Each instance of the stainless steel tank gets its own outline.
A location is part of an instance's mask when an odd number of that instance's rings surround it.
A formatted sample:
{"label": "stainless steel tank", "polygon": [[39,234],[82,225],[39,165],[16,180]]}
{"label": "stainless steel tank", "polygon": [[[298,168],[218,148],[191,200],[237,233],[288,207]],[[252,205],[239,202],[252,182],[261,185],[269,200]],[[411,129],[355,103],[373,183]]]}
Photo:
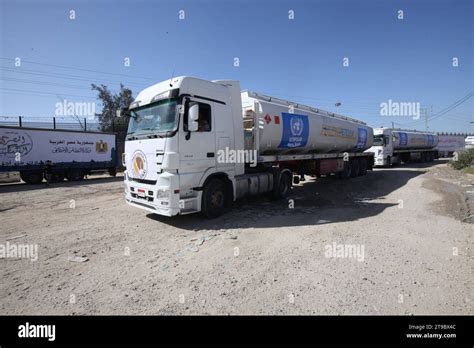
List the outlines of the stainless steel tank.
{"label": "stainless steel tank", "polygon": [[438,135],[427,132],[415,131],[397,130],[392,131],[393,141],[393,147],[395,150],[400,149],[428,149],[436,147],[438,144]]}
{"label": "stainless steel tank", "polygon": [[246,131],[246,148],[251,148],[256,141],[254,127],[251,120],[256,118],[258,125],[258,139],[260,155],[290,154],[329,153],[356,152],[362,152],[372,146],[373,138],[373,129],[361,121],[333,114],[316,108],[300,105],[275,98],[264,96],[252,92],[244,91],[242,95],[242,103],[244,110],[244,127]]}

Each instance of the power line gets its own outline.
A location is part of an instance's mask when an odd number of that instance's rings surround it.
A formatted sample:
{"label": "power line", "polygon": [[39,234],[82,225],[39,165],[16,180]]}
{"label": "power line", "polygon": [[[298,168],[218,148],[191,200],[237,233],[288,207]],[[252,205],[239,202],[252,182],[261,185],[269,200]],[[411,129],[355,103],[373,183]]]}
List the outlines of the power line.
{"label": "power line", "polygon": [[23,83],[37,84],[44,85],[57,86],[61,87],[72,88],[83,89],[91,91],[91,88],[82,86],[74,85],[61,84],[59,83],[47,82],[31,80],[20,79],[12,78],[0,78],[0,80],[7,81],[9,81]]}
{"label": "power line", "polygon": [[471,92],[465,96],[446,108],[434,114],[430,119],[431,120],[438,118],[451,110],[452,110],[462,104],[468,100],[473,96],[474,96],[474,92]]}
{"label": "power line", "polygon": [[[16,92],[27,93],[32,95],[39,94],[44,94],[58,96],[58,93],[54,93],[38,91],[31,91],[16,89],[0,87],[1,90],[12,91]],[[64,95],[76,97],[81,98],[91,99],[91,96],[83,96],[71,94],[62,94]]]}
{"label": "power line", "polygon": [[[140,76],[123,74],[107,72],[80,67],[76,67],[60,65],[36,62],[22,59],[21,61],[26,63],[43,66],[53,67],[58,68],[75,70],[96,73],[119,76],[133,78],[144,79],[148,80],[157,81],[157,79],[155,79],[147,77],[142,77]],[[15,59],[3,57],[0,57],[1,60],[15,61]]]}
{"label": "power line", "polygon": [[[468,93],[468,94],[456,101],[452,104],[437,112],[433,115],[428,118],[427,121],[432,121],[442,116],[448,112],[456,108],[474,96],[474,92],[473,92]],[[422,119],[412,122],[405,123],[402,125],[406,126],[404,125],[418,124],[421,120]]]}
{"label": "power line", "polygon": [[[91,84],[91,78],[87,78],[83,76],[77,75],[54,73],[28,69],[9,68],[0,66],[0,70],[17,73],[34,75],[55,78],[71,80],[85,81]],[[115,84],[123,84],[139,86],[144,86],[144,84],[130,83],[109,80],[101,79],[99,81]]]}

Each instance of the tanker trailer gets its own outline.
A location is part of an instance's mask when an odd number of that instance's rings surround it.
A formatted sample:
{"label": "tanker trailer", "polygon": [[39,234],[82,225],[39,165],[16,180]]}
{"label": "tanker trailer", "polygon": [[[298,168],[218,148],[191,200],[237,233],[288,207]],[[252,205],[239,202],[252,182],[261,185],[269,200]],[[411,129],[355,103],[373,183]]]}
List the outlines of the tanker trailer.
{"label": "tanker trailer", "polygon": [[384,166],[389,167],[394,164],[413,162],[431,162],[438,157],[438,152],[435,148],[438,144],[438,135],[433,133],[413,130],[406,130],[387,128],[376,128],[374,131],[374,137],[373,146],[365,151],[374,153],[375,159],[375,166]]}
{"label": "tanker trailer", "polygon": [[247,91],[241,92],[239,82],[230,80],[207,81],[183,76],[160,82],[140,92],[129,108],[121,113],[131,117],[122,160],[126,169],[124,175],[126,201],[132,206],[165,216],[198,212],[209,218],[219,216],[231,206],[232,201],[250,195],[266,194],[276,199],[286,197],[290,191],[293,182],[297,182],[306,175],[318,176],[335,174],[339,177],[346,178],[364,175],[373,167],[373,153],[363,152],[372,145],[373,129],[360,121],[296,103]]}

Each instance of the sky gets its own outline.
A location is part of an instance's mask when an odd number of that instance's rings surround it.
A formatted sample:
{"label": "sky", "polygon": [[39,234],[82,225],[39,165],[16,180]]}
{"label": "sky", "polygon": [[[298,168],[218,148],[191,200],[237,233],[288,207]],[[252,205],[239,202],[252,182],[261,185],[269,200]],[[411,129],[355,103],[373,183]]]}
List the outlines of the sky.
{"label": "sky", "polygon": [[[0,0],[0,116],[49,118],[57,114],[57,103],[62,101],[95,103],[98,94],[90,89],[90,83],[106,85],[116,91],[121,83],[132,89],[134,96],[143,88],[172,77],[186,75],[207,79],[238,79],[242,88],[316,107],[362,120],[375,127],[389,126],[394,122],[395,127],[425,130],[450,132],[474,132],[473,62],[474,2],[470,0],[324,0],[320,1],[300,0],[273,1],[227,0],[160,1],[142,0],[51,1]],[[419,105],[423,113],[419,119],[411,114],[403,116],[382,115],[381,104],[390,102]]]}

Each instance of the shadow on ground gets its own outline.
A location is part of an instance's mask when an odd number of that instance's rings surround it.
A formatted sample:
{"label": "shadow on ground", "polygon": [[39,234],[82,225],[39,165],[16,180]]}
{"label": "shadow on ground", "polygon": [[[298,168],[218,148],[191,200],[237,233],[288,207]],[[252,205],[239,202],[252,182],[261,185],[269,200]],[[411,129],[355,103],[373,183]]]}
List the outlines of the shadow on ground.
{"label": "shadow on ground", "polygon": [[182,229],[195,231],[204,229],[211,230],[249,228],[271,228],[276,227],[316,225],[358,220],[379,214],[389,207],[396,206],[398,202],[384,202],[386,196],[403,186],[410,180],[426,172],[423,168],[429,167],[434,164],[418,163],[412,163],[389,169],[376,169],[365,176],[342,180],[332,176],[317,179],[308,177],[307,182],[294,186],[287,200],[273,201],[265,196],[251,197],[235,202],[231,210],[224,215],[216,219],[208,220],[197,214],[178,216],[170,218],[154,214],[147,214],[148,218]]}
{"label": "shadow on ground", "polygon": [[[88,178],[81,181],[65,181],[57,183],[51,183],[49,188],[73,187],[77,187],[87,185],[102,184],[106,183],[113,182],[123,181],[123,175],[117,175],[116,177],[98,176],[89,176]],[[0,193],[21,192],[36,190],[46,189],[48,188],[45,181],[41,184],[33,185],[27,184],[23,182],[10,183],[0,184]]]}

